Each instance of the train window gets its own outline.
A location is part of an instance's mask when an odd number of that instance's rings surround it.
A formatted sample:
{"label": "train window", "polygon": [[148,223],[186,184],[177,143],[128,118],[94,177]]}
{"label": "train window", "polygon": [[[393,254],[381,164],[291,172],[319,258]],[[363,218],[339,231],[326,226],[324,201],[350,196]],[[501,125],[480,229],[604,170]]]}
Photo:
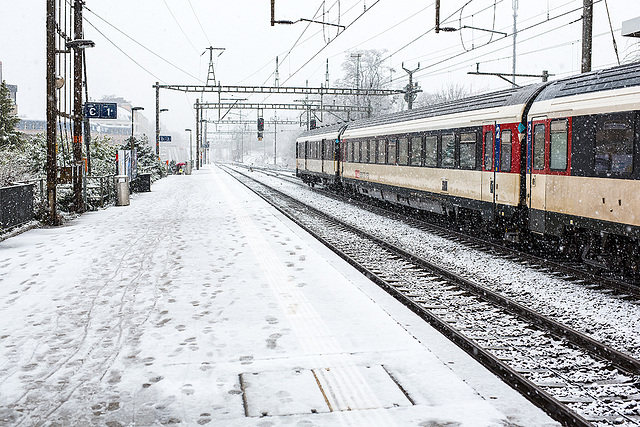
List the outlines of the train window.
{"label": "train window", "polygon": [[422,137],[411,137],[411,153],[410,164],[416,166],[422,166]]}
{"label": "train window", "polygon": [[388,142],[387,159],[387,163],[392,165],[396,164],[396,140],[391,138]]}
{"label": "train window", "polygon": [[484,156],[485,170],[489,171],[493,170],[493,156],[494,134],[491,130],[490,132],[485,132],[485,147]]}
{"label": "train window", "polygon": [[443,168],[451,168],[455,167],[455,134],[443,134],[441,138],[442,138],[441,149],[441,164]]}
{"label": "train window", "polygon": [[398,141],[398,165],[409,165],[409,142],[408,138],[400,138]]}
{"label": "train window", "polygon": [[430,167],[437,167],[437,136],[429,136],[425,138],[425,166]]}
{"label": "train window", "polygon": [[500,171],[505,172],[510,172],[511,170],[512,141],[512,130],[503,130],[501,133],[500,166]]}
{"label": "train window", "polygon": [[550,125],[550,170],[566,170],[568,165],[568,128],[566,119],[552,121]]}
{"label": "train window", "polygon": [[474,132],[472,133],[462,133],[460,136],[460,167],[463,169],[469,169],[474,170],[476,167],[476,133]]}
{"label": "train window", "polygon": [[543,170],[545,166],[545,124],[537,124],[534,126],[533,145],[533,169],[538,170]]}
{"label": "train window", "polygon": [[347,161],[353,163],[354,159],[354,143],[352,142],[348,142],[347,145]]}
{"label": "train window", "polygon": [[617,113],[598,116],[596,130],[595,163],[595,171],[598,173],[631,173],[633,169],[634,122],[634,113]]}
{"label": "train window", "polygon": [[370,142],[368,141],[364,141],[366,142],[363,142],[364,151],[364,155],[363,162],[365,163],[369,163],[371,158]]}
{"label": "train window", "polygon": [[386,161],[386,140],[382,139],[377,141],[377,147],[378,145],[377,152],[377,163],[380,164],[384,164]]}

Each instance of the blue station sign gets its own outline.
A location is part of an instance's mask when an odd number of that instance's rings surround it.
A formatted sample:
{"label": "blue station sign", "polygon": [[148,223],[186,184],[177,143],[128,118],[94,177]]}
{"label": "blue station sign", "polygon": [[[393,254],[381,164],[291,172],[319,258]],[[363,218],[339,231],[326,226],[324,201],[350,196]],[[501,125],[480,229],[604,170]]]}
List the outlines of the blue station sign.
{"label": "blue station sign", "polygon": [[89,103],[85,103],[84,110],[85,117],[89,118],[100,119],[117,119],[117,103],[91,103],[87,102]]}

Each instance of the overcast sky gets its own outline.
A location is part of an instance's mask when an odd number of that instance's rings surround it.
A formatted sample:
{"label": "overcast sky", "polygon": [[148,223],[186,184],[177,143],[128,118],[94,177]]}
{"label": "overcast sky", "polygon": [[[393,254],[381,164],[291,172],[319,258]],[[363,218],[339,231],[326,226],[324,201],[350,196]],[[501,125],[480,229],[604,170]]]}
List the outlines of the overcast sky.
{"label": "overcast sky", "polygon": [[[347,29],[336,37],[336,28],[304,23],[270,27],[270,2],[266,0],[215,1],[211,0],[86,0],[85,37],[96,42],[95,48],[87,50],[89,96],[118,95],[145,109],[144,114],[153,122],[155,107],[155,92],[152,86],[157,81],[166,84],[202,84],[207,78],[208,54],[201,55],[208,46],[226,48],[216,60],[215,76],[223,85],[274,85],[275,56],[280,56],[280,85],[319,85],[324,82],[325,62],[329,58],[331,82],[342,76],[341,64],[349,53],[361,49],[386,49],[386,64],[397,70],[389,87],[402,87],[408,82],[401,66],[415,68],[419,61],[422,69],[415,76],[424,91],[435,91],[449,84],[461,84],[478,91],[505,88],[508,84],[495,77],[468,76],[479,61],[480,72],[511,72],[512,38],[495,34],[487,46],[491,33],[467,29],[460,32],[434,34],[433,30],[435,18],[434,2],[430,0],[328,0],[323,9],[328,12],[324,19],[346,25]],[[3,64],[3,78],[10,84],[18,85],[18,104],[21,118],[45,119],[45,2],[41,0],[0,0],[0,60]],[[520,1],[518,13],[517,73],[538,74],[544,69],[559,77],[580,72],[581,10],[582,0]],[[447,0],[442,2],[441,19],[454,15],[444,26],[458,27],[464,25],[512,33],[514,0],[473,0],[459,13],[466,0]],[[195,96],[176,92],[161,91],[161,108],[169,108],[161,117],[163,125],[176,132],[193,125]],[[604,0],[595,0],[594,42],[593,69],[617,64]],[[608,0],[611,20],[621,59],[639,48],[637,40],[620,37],[622,20],[640,17],[640,2],[636,0]],[[276,20],[295,20],[302,18],[322,20],[323,1],[276,0]],[[279,112],[278,117],[297,117],[296,113]],[[265,98],[255,94],[249,101],[258,102]],[[539,79],[521,79],[519,83],[532,83]],[[269,102],[287,102],[271,96]],[[265,117],[272,117],[274,112],[265,112]]]}

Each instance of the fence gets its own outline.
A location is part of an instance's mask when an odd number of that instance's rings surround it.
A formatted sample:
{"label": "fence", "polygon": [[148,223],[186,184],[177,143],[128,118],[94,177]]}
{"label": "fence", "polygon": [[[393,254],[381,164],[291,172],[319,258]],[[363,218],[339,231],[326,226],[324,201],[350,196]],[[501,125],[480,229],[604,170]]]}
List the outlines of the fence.
{"label": "fence", "polygon": [[7,187],[0,188],[0,229],[7,229],[21,225],[30,221],[34,218],[34,197],[33,184],[18,184]]}
{"label": "fence", "polygon": [[[46,179],[34,179],[6,187],[0,187],[0,231],[15,227],[30,221],[34,218],[34,206],[43,207],[46,201],[45,199]],[[103,207],[115,201],[116,192],[114,175],[106,175],[102,176],[85,176],[85,186],[83,190],[83,196],[87,210],[97,209],[99,207]],[[58,184],[57,188],[59,209],[64,207],[65,203],[70,205],[72,198],[72,189],[70,184]],[[150,174],[141,174],[139,179],[135,183],[134,191],[142,192],[150,190]]]}
{"label": "fence", "polygon": [[99,207],[103,207],[115,199],[115,186],[114,175],[105,175],[103,176],[86,176],[86,187],[84,195],[88,209],[99,206]]}

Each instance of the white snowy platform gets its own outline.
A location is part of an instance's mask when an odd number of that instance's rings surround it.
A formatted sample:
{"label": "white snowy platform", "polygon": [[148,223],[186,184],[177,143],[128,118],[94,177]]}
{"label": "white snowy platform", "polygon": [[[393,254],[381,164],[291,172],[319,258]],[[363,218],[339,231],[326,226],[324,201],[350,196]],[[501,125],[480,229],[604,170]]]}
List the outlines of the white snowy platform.
{"label": "white snowy platform", "polygon": [[151,193],[136,194],[129,205],[86,214],[61,227],[31,230],[0,243],[0,425],[69,425],[148,426],[152,425],[271,426],[279,425],[352,426],[557,426],[548,417],[494,377],[447,340],[341,260],[214,165],[187,176],[171,176],[153,184]]}

